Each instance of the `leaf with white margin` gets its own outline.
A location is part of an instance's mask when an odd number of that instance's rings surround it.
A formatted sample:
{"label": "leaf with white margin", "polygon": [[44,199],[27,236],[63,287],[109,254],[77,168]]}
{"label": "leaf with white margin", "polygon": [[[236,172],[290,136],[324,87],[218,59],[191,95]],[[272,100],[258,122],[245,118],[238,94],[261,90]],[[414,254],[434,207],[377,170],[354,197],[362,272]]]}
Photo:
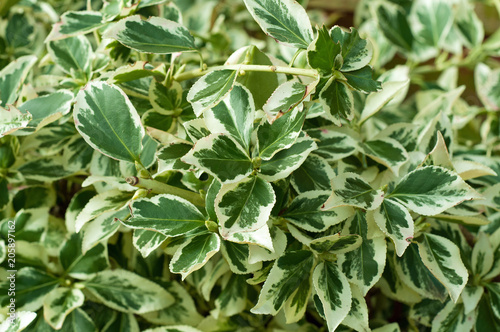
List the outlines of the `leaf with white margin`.
{"label": "leaf with white margin", "polygon": [[331,77],[323,87],[319,94],[319,103],[323,106],[325,113],[325,117],[331,121],[336,125],[340,127],[341,125],[341,117],[349,121],[353,120],[354,116],[354,101],[352,93],[344,82],[336,80],[336,77]]}
{"label": "leaf with white margin", "polygon": [[484,276],[489,272],[493,265],[494,256],[494,252],[488,236],[483,232],[479,232],[477,238],[477,242],[476,242],[472,251],[472,270],[475,275]]}
{"label": "leaf with white margin", "polygon": [[164,172],[173,170],[180,171],[188,171],[190,168],[190,166],[180,160],[183,156],[187,154],[192,147],[192,145],[185,143],[180,142],[178,143],[171,143],[168,145],[164,146],[157,152],[156,156],[158,160],[158,168],[157,173],[160,174]]}
{"label": "leaf with white margin", "polygon": [[201,278],[198,289],[200,293],[206,301],[210,301],[210,295],[215,285],[219,279],[230,271],[230,269],[227,263],[224,259],[219,259],[218,263],[213,264],[213,260],[208,262],[203,268],[200,272],[206,271],[205,275]]}
{"label": "leaf with white margin", "polygon": [[106,212],[97,217],[93,220],[87,223],[83,228],[82,251],[84,254],[98,243],[106,240],[116,233],[116,232],[120,226],[120,222],[115,219],[116,218],[123,220],[128,216],[130,212],[127,207],[117,211],[112,211]]}
{"label": "leaf with white margin", "polygon": [[329,210],[329,209],[341,206],[352,206],[368,210],[373,210],[380,206],[384,198],[384,193],[380,190],[376,190],[371,187],[369,183],[364,180],[360,175],[354,173],[346,172],[332,179],[333,192],[322,208],[322,210]]}
{"label": "leaf with white margin", "polygon": [[224,317],[229,317],[241,313],[246,308],[247,300],[248,285],[245,282],[245,276],[233,274],[229,274],[224,278],[222,279],[221,286],[222,290],[219,296],[215,300],[215,309],[211,311],[211,315],[221,318]]}
{"label": "leaf with white margin", "polygon": [[367,213],[367,218],[372,219],[379,227],[394,243],[397,255],[401,257],[408,246],[414,235],[414,222],[408,210],[401,204],[391,199],[385,199],[382,203],[380,207]]}
{"label": "leaf with white margin", "polygon": [[23,113],[19,111],[15,106],[9,105],[7,109],[0,107],[0,137],[2,137],[12,133],[22,128],[26,128],[28,124],[32,118],[32,115],[28,113]]}
{"label": "leaf with white margin", "polygon": [[297,195],[282,215],[282,217],[294,225],[310,232],[321,232],[334,225],[338,224],[354,214],[353,208],[349,207],[340,207],[328,210],[322,210],[321,208],[331,194],[327,191],[310,191]]}
{"label": "leaf with white margin", "polygon": [[159,232],[149,230],[145,229],[134,229],[133,236],[133,244],[135,248],[139,251],[144,258],[148,257],[151,253],[159,247],[167,238],[167,236]]}
{"label": "leaf with white margin", "polygon": [[268,117],[275,117],[281,113],[287,113],[299,104],[305,98],[308,93],[308,86],[294,80],[290,80],[280,85],[272,94],[266,102],[262,107],[263,111],[267,113]]}
{"label": "leaf with white margin", "polygon": [[216,70],[210,72],[203,76],[191,87],[187,96],[187,100],[191,103],[195,115],[199,117],[204,111],[217,105],[221,100],[225,98],[231,89],[232,89],[237,77],[237,71],[231,70]]}
{"label": "leaf with white margin", "polygon": [[67,169],[65,164],[65,160],[63,156],[58,155],[51,157],[44,157],[35,159],[25,163],[19,166],[17,170],[22,173],[25,178],[42,182],[52,182],[69,176],[75,173],[71,170]]}
{"label": "leaf with white margin", "polygon": [[55,329],[60,329],[63,325],[66,316],[73,310],[83,305],[85,297],[81,290],[63,287],[59,287],[50,292],[44,299],[43,312],[45,320]]}
{"label": "leaf with white margin", "polygon": [[371,330],[374,332],[401,332],[400,328],[398,324],[399,323],[391,323],[378,328]]}
{"label": "leaf with white margin", "polygon": [[481,298],[484,293],[484,287],[480,286],[466,286],[462,292],[461,294],[463,305],[464,303],[464,313],[467,314],[475,310]]}
{"label": "leaf with white margin", "polygon": [[255,263],[265,261],[269,261],[277,259],[282,256],[285,251],[287,244],[287,239],[286,235],[282,230],[277,227],[272,225],[269,229],[270,234],[272,239],[272,245],[273,249],[272,251],[261,246],[255,245],[249,245],[249,257],[248,259],[249,263]]}
{"label": "leaf with white margin", "polygon": [[343,235],[337,234],[326,236],[320,238],[316,238],[309,243],[309,247],[314,251],[320,254],[326,252],[337,254],[342,254],[359,248],[362,243],[362,236],[355,234]]}
{"label": "leaf with white margin", "polygon": [[29,55],[27,56],[23,56],[11,62],[0,71],[0,105],[2,108],[9,104],[13,104],[16,100],[18,96],[18,93],[29,71],[37,60],[37,56]]}
{"label": "leaf with white margin", "polygon": [[397,176],[399,175],[399,171],[402,166],[409,160],[409,156],[407,152],[401,144],[395,140],[390,138],[384,138],[380,139],[374,140],[364,142],[359,144],[362,152],[377,162],[387,167]]}
{"label": "leaf with white margin", "polygon": [[315,129],[307,130],[307,134],[317,141],[316,142],[318,148],[314,153],[324,158],[328,161],[336,161],[347,157],[355,153],[358,149],[359,134],[345,128],[326,128],[324,129]]}
{"label": "leaf with white margin", "polygon": [[331,75],[334,70],[339,70],[343,63],[341,54],[342,48],[341,44],[333,41],[327,28],[323,25],[317,32],[317,36],[314,40],[314,42],[310,44],[307,50],[307,59],[309,64],[312,68],[317,69],[325,76]]}
{"label": "leaf with white margin", "polygon": [[386,246],[385,238],[381,237],[369,238],[368,224],[364,213],[357,209],[355,216],[347,221],[343,227],[342,235],[356,234],[362,237],[362,244],[356,249],[343,254],[338,254],[338,264],[341,269],[350,282],[358,286],[364,295],[372,288],[382,275],[386,261]]}
{"label": "leaf with white margin", "polygon": [[292,173],[291,179],[291,183],[294,189],[299,193],[304,193],[310,191],[332,190],[331,183],[332,180],[336,175],[329,163],[323,158],[313,153],[311,153],[301,166]]}
{"label": "leaf with white margin", "polygon": [[[32,115],[32,118],[27,127],[32,127],[38,130],[47,125],[57,120],[64,115],[68,114],[70,111],[74,97],[73,93],[67,90],[58,90],[57,92],[29,100],[17,108],[23,113],[28,113]],[[28,132],[33,130],[26,129],[22,132]]]}
{"label": "leaf with white margin", "polygon": [[91,67],[91,62],[94,55],[92,50],[92,46],[87,38],[83,36],[76,36],[74,37],[66,38],[61,40],[51,41],[47,43],[47,50],[53,60],[64,72],[73,76],[77,73],[85,75],[89,74]]}
{"label": "leaf with white margin", "polygon": [[187,139],[190,140],[195,143],[200,139],[209,135],[210,135],[210,132],[206,126],[205,121],[203,118],[196,118],[198,119],[191,120],[183,123],[182,126],[183,125],[188,137]]}
{"label": "leaf with white margin", "polygon": [[100,243],[96,245],[84,253],[82,251],[82,241],[83,235],[80,233],[73,233],[62,245],[59,252],[59,261],[66,274],[74,278],[83,279],[87,279],[92,275],[108,268],[109,266],[107,248],[104,244]]}
{"label": "leaf with white margin", "polygon": [[272,252],[274,252],[273,242],[268,225],[266,224],[257,230],[237,233],[232,233],[225,237],[224,240],[237,243],[246,244],[256,245],[266,249]]}
{"label": "leaf with white margin", "polygon": [[159,310],[174,304],[175,301],[172,295],[159,285],[147,279],[129,271],[117,269],[118,270],[111,270],[103,271],[97,274],[91,279],[84,281],[85,288],[94,296],[107,306],[111,308],[122,312],[140,314],[156,310]]}
{"label": "leaf with white margin", "polygon": [[416,40],[417,40],[422,44],[437,47],[442,46],[445,41],[445,39],[453,25],[454,19],[452,4],[445,0],[418,0],[413,3],[409,17],[409,21],[412,27],[412,31]]}
{"label": "leaf with white margin", "polygon": [[442,310],[438,312],[432,322],[432,331],[440,332],[455,331],[472,331],[475,321],[476,316],[475,311],[469,312],[467,315],[464,310],[464,303],[455,303],[449,300]]}
{"label": "leaf with white margin", "polygon": [[286,323],[289,324],[296,323],[303,318],[307,308],[311,296],[312,288],[312,279],[309,275],[309,278],[304,278],[298,286],[297,284],[296,290],[286,301],[283,307],[283,311],[285,315]]}
{"label": "leaf with white margin", "polygon": [[305,119],[306,112],[302,111],[298,108],[296,108],[291,111],[278,118],[272,123],[265,121],[258,127],[257,134],[259,157],[264,160],[270,160],[276,153],[293,145],[296,140],[299,136]]}
{"label": "leaf with white margin", "polygon": [[350,32],[344,31],[340,26],[333,26],[329,32],[330,36],[334,43],[340,43],[341,47],[341,52],[343,60],[343,66],[339,69],[343,72],[349,72],[360,69],[369,64],[373,53],[371,45],[368,41],[360,37],[357,29],[351,27]]}
{"label": "leaf with white margin", "polygon": [[75,225],[75,231],[79,232],[83,226],[83,225],[104,213],[110,211],[114,211],[118,210],[127,204],[127,203],[132,197],[131,193],[122,192],[115,189],[113,189],[97,195],[91,198],[77,216],[74,223]]}
{"label": "leaf with white margin", "polygon": [[61,39],[77,35],[89,33],[99,28],[105,24],[103,21],[104,17],[102,13],[94,11],[67,11],[61,17],[61,21],[53,25],[52,29],[45,41],[49,41]]}
{"label": "leaf with white margin", "polygon": [[111,317],[107,317],[106,323],[100,332],[113,332],[117,331],[130,332],[138,332],[140,331],[138,323],[136,319],[133,314],[128,313],[124,313],[112,312]]}
{"label": "leaf with white margin", "polygon": [[456,244],[446,238],[431,234],[424,233],[422,237],[418,241],[418,246],[421,259],[424,264],[433,274],[446,288],[452,300],[456,303],[460,295],[468,280],[468,272],[460,257],[460,251]]}
{"label": "leaf with white margin", "polygon": [[266,225],[273,207],[276,201],[276,198],[271,184],[256,176],[254,176],[237,183],[223,185],[216,198],[215,203],[215,209],[221,228],[220,233],[223,238],[227,238],[230,234],[254,231]]}
{"label": "leaf with white margin", "polygon": [[350,285],[352,298],[350,311],[342,322],[342,324],[347,326],[357,331],[365,332],[369,332],[370,330],[368,322],[368,309],[366,301],[360,289],[355,285]]}
{"label": "leaf with white margin", "polygon": [[223,241],[222,244],[221,251],[224,258],[228,264],[232,272],[236,274],[245,274],[249,273],[254,272],[262,268],[262,263],[258,262],[250,263],[249,257],[250,255],[249,245],[230,242],[228,241]]}
{"label": "leaf with white margin", "polygon": [[426,166],[415,170],[409,173],[399,181],[395,188],[386,198],[391,198],[402,204],[411,210],[417,213],[428,216],[439,214],[448,209],[466,200],[482,198],[483,197],[476,192],[455,173],[442,167],[436,166]]}
{"label": "leaf with white margin", "polygon": [[170,261],[170,271],[173,273],[177,273],[181,274],[183,280],[191,273],[203,267],[210,258],[220,250],[221,242],[220,238],[216,233],[207,233],[193,237],[179,247]]}
{"label": "leaf with white margin", "polygon": [[306,49],[313,39],[313,30],[308,16],[304,8],[296,2],[291,0],[273,1],[275,0],[244,0],[246,7],[265,33],[273,38],[277,41],[289,46]]}
{"label": "leaf with white margin", "polygon": [[365,105],[362,111],[359,123],[363,123],[378,112],[402,91],[408,87],[410,82],[409,79],[405,81],[394,81],[386,82],[382,83],[382,90],[377,92],[372,93],[366,98]]}
{"label": "leaf with white margin", "polygon": [[76,128],[88,144],[97,150],[114,159],[132,162],[140,161],[140,156],[142,149],[142,142],[145,132],[138,114],[135,108],[127,96],[121,89],[114,85],[110,85],[104,82],[95,81],[90,83],[82,90],[77,95],[74,110],[74,119]]}
{"label": "leaf with white margin", "polygon": [[168,237],[172,237],[185,234],[199,227],[204,225],[206,217],[190,202],[180,197],[169,194],[162,194],[149,198],[143,198],[134,200],[130,206],[132,217],[121,222],[128,227],[136,229],[144,229],[156,231],[162,233]]}
{"label": "leaf with white margin", "polygon": [[284,306],[286,301],[294,296],[294,294],[298,291],[297,287],[304,283],[305,280],[310,280],[310,276],[314,261],[314,257],[312,251],[302,250],[297,251],[291,251],[286,253],[275,262],[260,293],[258,303],[250,311],[255,314],[267,314],[276,315],[280,309]]}
{"label": "leaf with white margin", "polygon": [[494,170],[489,167],[478,162],[471,161],[467,160],[454,160],[453,164],[456,171],[464,181],[483,176],[491,175],[492,176],[496,176],[497,174]]}
{"label": "leaf with white margin", "polygon": [[0,331],[9,332],[18,332],[23,330],[33,322],[37,316],[36,312],[24,311],[16,311],[16,315],[12,321],[9,319],[5,319],[0,325]]}
{"label": "leaf with white margin", "polygon": [[433,165],[442,167],[450,170],[455,172],[455,169],[450,157],[446,143],[444,138],[440,131],[437,131],[436,136],[437,134],[437,141],[433,149],[428,156],[431,157]]}
{"label": "leaf with white margin", "polygon": [[351,289],[348,281],[344,274],[340,270],[337,265],[331,262],[325,261],[317,265],[313,273],[313,283],[316,293],[321,303],[324,315],[326,319],[329,331],[334,331],[344,319],[350,311],[352,298],[351,297]]}
{"label": "leaf with white margin", "polygon": [[181,158],[181,161],[196,166],[201,169],[217,178],[221,182],[225,184],[238,182],[246,178],[253,172],[253,164],[247,152],[231,137],[223,134],[212,134],[197,141],[191,151]]}
{"label": "leaf with white margin", "polygon": [[176,325],[172,326],[164,326],[145,330],[142,332],[202,332],[202,331],[193,327],[185,325]]}
{"label": "leaf with white margin", "polygon": [[308,156],[310,152],[314,151],[317,147],[315,141],[305,135],[300,136],[292,146],[277,153],[269,160],[263,160],[261,164],[259,176],[267,181],[272,182],[288,177],[291,173],[301,166]]}
{"label": "leaf with white margin", "polygon": [[208,109],[204,112],[205,123],[208,129],[213,133],[223,133],[231,136],[243,147],[248,151],[250,146],[251,134],[253,130],[253,126],[255,109],[253,98],[249,90],[245,87],[239,84],[235,84],[233,88],[223,100],[212,108]]}
{"label": "leaf with white margin", "polygon": [[140,52],[160,54],[168,54],[177,52],[190,51],[196,50],[193,36],[190,34],[188,29],[180,24],[161,17],[151,17],[147,20],[142,20],[139,14],[125,18],[117,22],[102,37],[114,39],[126,46]]}

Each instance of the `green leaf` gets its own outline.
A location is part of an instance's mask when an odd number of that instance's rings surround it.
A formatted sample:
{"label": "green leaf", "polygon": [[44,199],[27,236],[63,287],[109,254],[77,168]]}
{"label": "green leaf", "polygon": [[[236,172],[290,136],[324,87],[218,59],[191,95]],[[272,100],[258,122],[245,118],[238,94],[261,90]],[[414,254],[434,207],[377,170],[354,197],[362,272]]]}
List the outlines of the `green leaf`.
{"label": "green leaf", "polygon": [[500,328],[500,324],[498,323],[498,319],[495,315],[491,304],[488,300],[488,296],[483,296],[481,299],[477,308],[477,313],[475,327],[475,331],[495,331]]}
{"label": "green leaf", "polygon": [[360,176],[354,173],[346,172],[332,179],[333,192],[324,205],[322,209],[326,210],[341,206],[354,206],[362,209],[373,210],[380,206],[384,198],[384,193],[380,190],[375,190]]}
{"label": "green leaf", "polygon": [[212,134],[197,141],[193,149],[181,159],[183,162],[194,165],[217,178],[221,182],[225,184],[237,182],[242,180],[252,173],[253,169],[253,164],[247,152],[232,138],[224,134]]}
{"label": "green leaf", "polygon": [[256,176],[254,176],[237,183],[223,185],[216,198],[215,203],[215,209],[221,228],[220,233],[223,238],[227,238],[230,234],[253,231],[259,229],[265,225],[269,218],[272,209],[276,201],[275,195],[272,186],[267,182]]}
{"label": "green leaf", "polygon": [[75,278],[82,279],[86,279],[90,276],[109,267],[107,252],[107,247],[102,244],[98,244],[84,254],[82,251],[82,235],[78,233],[73,233],[71,237],[63,244],[59,254],[60,263],[67,274]]}
{"label": "green leaf", "polygon": [[305,282],[309,282],[311,275],[311,271],[313,267],[314,258],[312,252],[304,250],[287,252],[275,262],[265,283],[260,293],[258,303],[250,311],[255,314],[267,314],[276,315],[279,310],[284,306],[286,301],[293,297],[295,293],[300,291],[299,287]]}
{"label": "green leaf", "polygon": [[0,107],[0,137],[8,135],[18,130],[26,127],[32,118],[32,115],[28,113],[23,113],[19,111],[15,106],[9,105],[7,109]]}
{"label": "green leaf", "polygon": [[73,310],[83,305],[85,297],[81,290],[62,287],[60,287],[50,292],[44,299],[43,307],[43,311],[45,319],[54,329],[61,329],[66,318]]}
{"label": "green leaf", "polygon": [[342,65],[342,45],[338,42],[334,42],[325,26],[322,26],[317,32],[318,34],[315,40],[309,46],[307,50],[307,58],[308,62],[311,67],[319,70],[323,75],[331,75],[335,69],[339,70]]}
{"label": "green leaf", "polygon": [[199,79],[191,88],[187,96],[187,100],[191,103],[194,112],[198,117],[206,110],[213,107],[223,100],[232,88],[236,80],[237,75],[237,71],[231,70],[216,70],[208,73]]}
{"label": "green leaf", "polygon": [[319,102],[323,107],[325,112],[325,116],[337,126],[341,126],[340,118],[344,118],[350,122],[354,117],[354,105],[353,96],[346,84],[331,77],[326,83],[319,94]]}
{"label": "green leaf", "polygon": [[83,36],[77,36],[73,37],[67,38],[61,40],[51,41],[47,44],[47,49],[52,59],[64,72],[73,76],[76,74],[83,75],[76,77],[90,78],[85,76],[87,76],[91,68],[91,61],[93,56],[92,47],[87,38]]}
{"label": "green leaf", "polygon": [[459,175],[442,167],[434,166],[427,166],[414,170],[401,179],[392,192],[387,196],[400,203],[415,212],[426,216],[438,214],[466,200],[481,198],[481,196],[462,180]]}
{"label": "green leaf", "polygon": [[372,79],[373,72],[371,67],[367,65],[359,69],[348,72],[342,73],[347,80],[347,84],[354,89],[366,93],[380,91],[382,88],[381,82]]}
{"label": "green leaf", "polygon": [[313,274],[313,282],[316,293],[321,303],[324,315],[327,321],[329,331],[334,331],[347,315],[350,311],[352,298],[351,297],[351,292],[349,283],[347,279],[337,266],[336,264],[325,261],[317,265]]}
{"label": "green leaf", "polygon": [[306,159],[311,151],[314,151],[317,147],[315,142],[310,138],[304,135],[298,138],[292,146],[275,154],[270,160],[263,160],[261,164],[259,176],[267,181],[271,182],[288,177],[291,173],[301,166],[301,165]]}
{"label": "green leaf", "polygon": [[342,235],[355,234],[362,236],[362,244],[356,249],[343,254],[338,254],[338,264],[341,269],[350,282],[358,286],[364,295],[371,289],[380,278],[383,272],[386,260],[386,243],[383,237],[368,238],[373,234],[368,234],[368,226],[365,215],[359,210],[357,210],[355,216],[347,221],[343,228]]}
{"label": "green leaf", "polygon": [[177,273],[181,274],[183,280],[191,273],[199,269],[205,265],[208,260],[220,250],[221,241],[218,235],[214,233],[206,233],[191,238],[180,246],[178,250],[175,253],[170,262],[170,271],[173,273]]}
{"label": "green leaf", "polygon": [[[21,57],[11,62],[0,71],[0,105],[2,108],[9,104],[14,104],[18,96],[18,93],[29,71],[37,60],[36,56],[30,55]],[[2,123],[4,122],[2,118]]]}
{"label": "green leaf", "polygon": [[[15,296],[16,311],[36,311],[42,307],[44,297],[59,285],[59,280],[40,270],[30,267],[24,267],[16,273],[10,274],[6,277],[10,277],[14,276],[15,280]],[[0,305],[5,308],[10,302],[10,296],[8,296],[11,279],[5,278],[0,285]]]}
{"label": "green leaf", "polygon": [[140,15],[134,15],[123,19],[114,24],[112,28],[106,31],[103,37],[117,40],[124,45],[140,52],[162,54],[196,50],[193,38],[188,29],[178,23],[159,17],[152,17],[147,20],[142,20]]}
{"label": "green leaf", "polygon": [[243,147],[248,151],[250,146],[251,134],[253,130],[253,125],[255,108],[252,95],[248,89],[241,85],[236,84],[226,97],[218,104],[204,112],[204,117],[207,128],[213,133],[221,133],[230,135],[233,138]]}
{"label": "green leaf", "polygon": [[325,159],[312,153],[311,153],[298,169],[292,173],[291,183],[294,189],[299,193],[303,193],[308,191],[325,190],[331,191],[331,182],[335,175],[333,169]]}
{"label": "green leaf", "polygon": [[299,4],[290,0],[285,0],[278,2],[271,0],[244,0],[245,4],[252,15],[264,32],[273,38],[277,41],[289,46],[306,49],[313,39],[313,32],[309,18],[303,7]]}
{"label": "green leaf", "polygon": [[257,133],[259,157],[264,160],[270,160],[276,153],[293,145],[299,136],[305,119],[306,112],[295,108],[295,109],[285,114],[277,119],[273,122],[264,121],[258,128]]}
{"label": "green leaf", "polygon": [[308,92],[308,86],[305,85],[294,80],[290,80],[278,86],[266,102],[261,108],[271,117],[275,117],[281,113],[286,113],[292,110],[293,108],[298,106],[303,99],[307,96]]}
{"label": "green leaf", "polygon": [[307,130],[307,134],[316,140],[318,148],[314,153],[324,158],[328,161],[331,162],[345,158],[353,154],[357,151],[358,141],[358,134],[344,128],[329,128],[327,129],[315,129]]}
{"label": "green leaf", "polygon": [[82,90],[78,93],[74,110],[74,117],[76,128],[88,144],[95,149],[112,158],[131,162],[140,161],[140,156],[142,148],[142,142],[145,132],[140,120],[140,118],[135,108],[123,91],[116,86],[101,82],[94,81],[90,83]]}
{"label": "green leaf", "polygon": [[84,282],[84,284],[87,290],[104,304],[111,308],[122,312],[140,314],[156,310],[160,310],[173,304],[175,300],[166,290],[155,283],[134,273],[124,270],[117,269],[104,271],[97,274],[92,278]]}
{"label": "green leaf", "polygon": [[334,43],[339,43],[341,46],[341,52],[343,60],[343,66],[339,69],[343,72],[349,72],[362,69],[364,67],[369,63],[372,57],[372,50],[368,42],[360,37],[358,31],[353,27],[349,33],[338,26],[334,26],[330,31],[330,36]]}
{"label": "green leaf", "polygon": [[399,203],[390,199],[385,199],[379,208],[368,212],[367,217],[369,219],[373,219],[374,221],[379,227],[394,243],[397,255],[401,257],[413,238],[414,232],[414,226],[413,219],[407,209]]}
{"label": "green leaf", "polygon": [[326,191],[310,191],[297,195],[282,215],[283,217],[294,225],[307,231],[316,232],[321,232],[334,225],[338,224],[354,214],[354,210],[350,207],[340,207],[328,210],[322,210],[321,208],[328,198],[330,193]]}
{"label": "green leaf", "polygon": [[135,200],[130,204],[132,217],[121,222],[128,227],[136,229],[145,229],[159,232],[169,237],[173,237],[187,233],[199,227],[204,226],[205,218],[193,204],[182,198],[168,194],[163,194],[148,198],[143,198]]}
{"label": "green leaf", "polygon": [[425,233],[418,242],[419,251],[422,261],[432,273],[446,288],[452,300],[456,303],[460,294],[468,281],[468,272],[461,259],[459,249],[453,242],[446,238],[431,234]]}
{"label": "green leaf", "polygon": [[61,21],[53,25],[52,29],[49,35],[47,36],[46,41],[51,41],[66,38],[72,36],[89,33],[99,28],[105,24],[103,14],[99,12],[91,11],[67,11],[61,17]]}
{"label": "green leaf", "polygon": [[465,314],[464,309],[464,303],[453,303],[453,301],[449,301],[440,312],[438,312],[436,316],[432,322],[432,331],[440,332],[451,331],[471,331],[474,325],[475,321],[475,312],[470,312],[469,314]]}
{"label": "green leaf", "polygon": [[402,7],[396,4],[390,2],[380,1],[374,5],[378,25],[386,38],[394,44],[402,48],[407,51],[411,51],[413,47],[414,38],[405,13]]}

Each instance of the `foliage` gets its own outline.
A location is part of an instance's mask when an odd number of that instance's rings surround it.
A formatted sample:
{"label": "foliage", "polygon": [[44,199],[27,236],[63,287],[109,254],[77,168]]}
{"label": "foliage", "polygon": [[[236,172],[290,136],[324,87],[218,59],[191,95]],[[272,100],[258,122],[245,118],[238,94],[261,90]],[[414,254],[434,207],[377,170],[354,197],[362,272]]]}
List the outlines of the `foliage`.
{"label": "foliage", "polygon": [[[360,1],[355,19],[356,29],[323,24],[329,17],[316,10],[306,11],[307,1],[275,0],[215,1],[117,0],[89,2],[24,0],[0,4],[0,239],[2,331],[302,331],[495,331],[500,330],[500,184],[499,66],[500,32],[486,34],[470,0]],[[16,323],[8,325],[9,270],[16,269]]]}

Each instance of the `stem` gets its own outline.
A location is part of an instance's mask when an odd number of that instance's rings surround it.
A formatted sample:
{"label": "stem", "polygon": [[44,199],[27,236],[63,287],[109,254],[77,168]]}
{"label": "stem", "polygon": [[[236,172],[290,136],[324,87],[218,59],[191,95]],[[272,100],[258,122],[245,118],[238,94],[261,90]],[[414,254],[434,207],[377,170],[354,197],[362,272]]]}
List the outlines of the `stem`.
{"label": "stem", "polygon": [[174,76],[174,80],[179,81],[183,81],[202,76],[212,71],[219,70],[233,70],[237,71],[242,70],[246,71],[263,72],[271,72],[305,76],[315,78],[319,76],[318,72],[314,69],[305,69],[299,68],[283,67],[263,65],[239,65],[233,65],[219,66],[211,67],[206,70],[201,70],[199,69],[179,74]]}
{"label": "stem", "polygon": [[133,186],[140,188],[147,189],[153,193],[162,194],[171,194],[185,199],[197,206],[204,207],[205,203],[204,199],[198,194],[194,192],[175,187],[155,180],[149,179],[143,179],[133,176],[126,179],[126,182]]}

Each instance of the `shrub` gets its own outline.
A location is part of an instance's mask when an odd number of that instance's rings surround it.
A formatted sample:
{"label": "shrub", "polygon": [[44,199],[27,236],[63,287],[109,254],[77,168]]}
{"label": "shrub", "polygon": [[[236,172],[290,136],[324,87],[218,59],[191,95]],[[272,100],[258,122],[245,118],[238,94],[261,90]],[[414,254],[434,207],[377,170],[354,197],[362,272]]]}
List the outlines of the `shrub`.
{"label": "shrub", "polygon": [[354,18],[357,29],[323,24],[335,18],[318,10],[305,11],[307,1],[275,0],[211,1],[122,0],[81,2],[24,0],[3,2],[0,47],[0,239],[2,331],[287,331],[500,331],[500,187],[499,64],[500,34],[486,31],[468,0],[360,1]]}

